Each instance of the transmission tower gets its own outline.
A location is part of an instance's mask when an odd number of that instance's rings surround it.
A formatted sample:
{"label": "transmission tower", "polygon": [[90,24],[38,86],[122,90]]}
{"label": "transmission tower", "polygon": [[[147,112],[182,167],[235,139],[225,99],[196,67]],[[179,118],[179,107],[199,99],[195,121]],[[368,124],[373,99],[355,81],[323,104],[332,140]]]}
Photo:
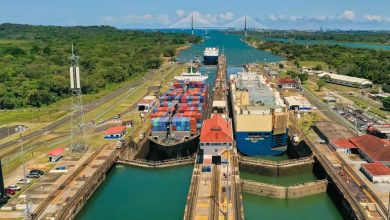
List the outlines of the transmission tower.
{"label": "transmission tower", "polygon": [[80,75],[78,63],[79,57],[74,54],[73,43],[72,45],[72,54],[70,58],[71,63],[70,72],[70,86],[72,94],[71,119],[71,151],[77,153],[84,152],[87,150],[86,135],[86,126],[84,122],[84,112],[82,98],[82,94],[80,82]]}

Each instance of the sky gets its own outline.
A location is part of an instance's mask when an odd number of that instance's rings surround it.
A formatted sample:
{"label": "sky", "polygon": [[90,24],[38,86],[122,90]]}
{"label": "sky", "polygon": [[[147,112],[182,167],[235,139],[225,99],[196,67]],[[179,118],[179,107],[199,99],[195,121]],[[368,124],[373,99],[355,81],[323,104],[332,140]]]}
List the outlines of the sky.
{"label": "sky", "polygon": [[59,25],[63,26],[84,25],[108,25],[120,28],[190,28],[191,18],[193,14],[195,27],[243,27],[244,16],[247,16],[248,27],[255,28],[315,30],[322,28],[336,28],[346,30],[354,29],[367,30],[390,30],[390,0],[195,0],[191,1],[185,0],[72,0],[0,0],[0,23],[16,23],[40,25]]}

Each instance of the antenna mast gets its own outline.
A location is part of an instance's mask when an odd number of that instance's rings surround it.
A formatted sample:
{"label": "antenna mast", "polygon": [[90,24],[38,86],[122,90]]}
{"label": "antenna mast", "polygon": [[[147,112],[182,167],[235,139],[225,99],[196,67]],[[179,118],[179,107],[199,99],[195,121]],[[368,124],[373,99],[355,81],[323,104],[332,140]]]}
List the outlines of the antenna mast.
{"label": "antenna mast", "polygon": [[86,126],[84,122],[84,112],[82,98],[82,94],[80,80],[80,75],[79,68],[78,64],[79,56],[75,55],[73,45],[72,43],[72,54],[70,58],[71,63],[70,72],[70,86],[72,95],[71,114],[71,142],[70,147],[72,152],[77,152],[79,153],[87,151],[86,134]]}

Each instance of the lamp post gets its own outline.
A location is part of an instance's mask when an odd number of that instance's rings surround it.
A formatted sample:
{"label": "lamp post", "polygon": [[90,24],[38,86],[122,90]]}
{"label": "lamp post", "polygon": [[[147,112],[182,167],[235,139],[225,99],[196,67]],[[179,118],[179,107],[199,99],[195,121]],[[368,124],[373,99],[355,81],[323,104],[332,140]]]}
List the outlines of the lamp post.
{"label": "lamp post", "polygon": [[[19,132],[20,136],[20,143],[22,158],[23,177],[22,180],[25,185],[27,185],[26,172],[25,162],[24,153],[24,148],[23,144],[22,133],[25,129],[24,126],[19,126],[15,128],[16,133],[17,132]],[[30,212],[28,202],[28,196],[27,189],[26,187],[25,195],[26,211],[25,209],[26,214],[26,218],[29,219],[30,219]]]}

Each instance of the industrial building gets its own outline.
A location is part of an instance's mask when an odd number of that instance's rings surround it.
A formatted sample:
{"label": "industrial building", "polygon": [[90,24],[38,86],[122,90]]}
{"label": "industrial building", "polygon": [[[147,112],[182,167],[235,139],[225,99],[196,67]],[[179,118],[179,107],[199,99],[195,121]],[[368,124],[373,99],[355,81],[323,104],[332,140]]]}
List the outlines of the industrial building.
{"label": "industrial building", "polygon": [[360,88],[368,88],[372,87],[373,83],[370,81],[366,79],[362,78],[348,76],[331,73],[325,72],[318,75],[321,78],[325,79],[325,81],[336,84],[353,87]]}
{"label": "industrial building", "polygon": [[138,111],[140,111],[149,112],[149,111],[154,105],[156,101],[156,97],[154,96],[145,96],[142,100],[138,102]]}
{"label": "industrial building", "polygon": [[370,135],[364,135],[362,136],[358,136],[350,138],[349,141],[354,144],[357,148],[360,154],[369,162],[380,162],[385,164],[386,165],[390,165],[390,141],[388,140],[381,139],[377,137]]}
{"label": "industrial building", "polygon": [[296,96],[290,96],[284,97],[285,104],[286,104],[289,110],[310,110],[313,108],[311,104],[304,96],[298,95]]}
{"label": "industrial building", "polygon": [[390,124],[376,124],[368,126],[367,130],[367,134],[368,133],[383,139],[390,139]]}
{"label": "industrial building", "polygon": [[122,139],[126,132],[126,126],[114,126],[116,127],[112,127],[106,130],[105,133],[104,139]]}
{"label": "industrial building", "polygon": [[224,119],[221,115],[214,114],[211,119],[206,119],[203,124],[200,137],[200,148],[203,152],[204,157],[211,156],[213,163],[220,163],[221,159],[221,154],[227,150],[231,150],[233,143],[233,135],[232,124],[230,119]]}
{"label": "industrial building", "polygon": [[378,162],[376,163],[370,163],[362,164],[361,167],[362,172],[374,183],[390,183],[390,168],[389,168],[383,164]]}

